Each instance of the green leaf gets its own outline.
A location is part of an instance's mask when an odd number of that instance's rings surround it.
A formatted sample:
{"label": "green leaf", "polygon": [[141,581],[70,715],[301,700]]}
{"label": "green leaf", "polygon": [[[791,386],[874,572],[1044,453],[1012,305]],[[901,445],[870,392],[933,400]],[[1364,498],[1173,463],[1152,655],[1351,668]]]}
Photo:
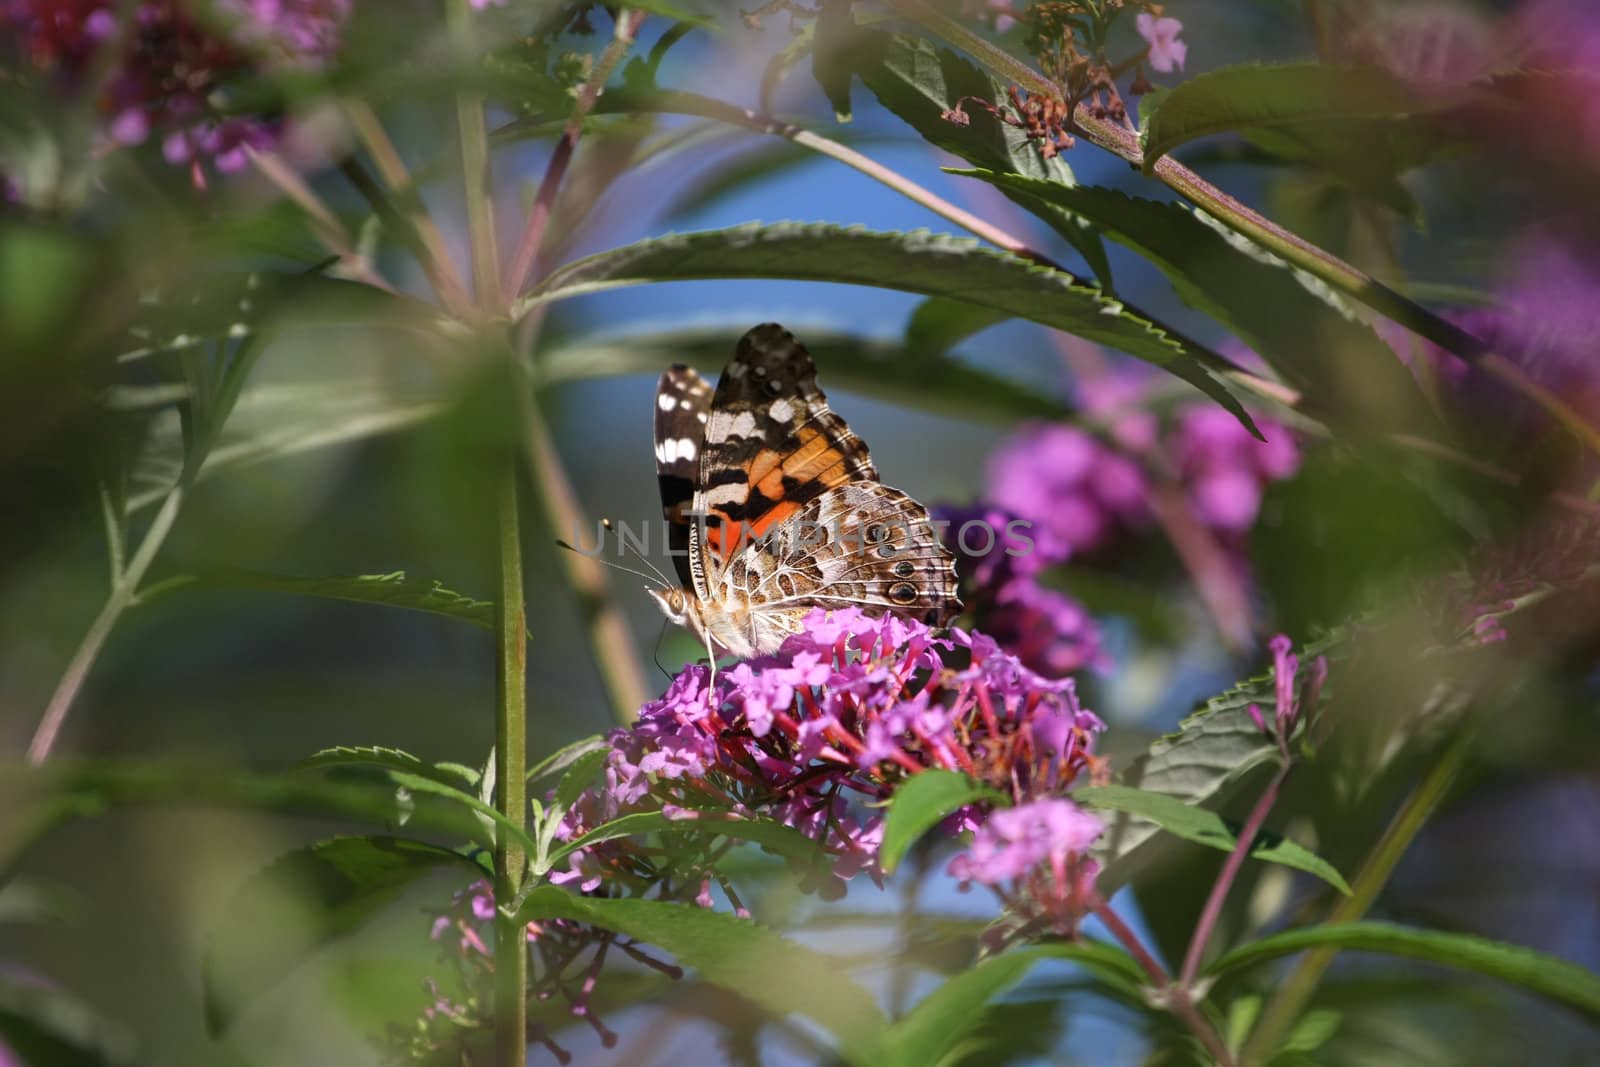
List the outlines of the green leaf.
{"label": "green leaf", "polygon": [[[981,168],[1029,176],[1045,182],[1073,186],[1075,179],[1065,159],[1058,155],[1047,161],[1023,130],[999,120],[993,111],[974,101],[982,101],[997,109],[1012,110],[1006,85],[956,53],[919,37],[872,33],[857,50],[858,75],[884,106],[908,124],[930,143]],[[1098,234],[1072,213],[1022,191],[1002,190],[1006,196],[1043,220],[1081,254],[1097,278],[1110,287],[1110,267]],[[964,125],[945,116],[956,109],[968,118]]]}
{"label": "green leaf", "polygon": [[109,1022],[76,997],[62,990],[0,975],[0,1054],[7,1054],[5,1062],[32,1067],[112,1067],[133,1062],[133,1038],[124,1029]]}
{"label": "green leaf", "polygon": [[1448,107],[1452,100],[1421,93],[1378,68],[1347,68],[1314,63],[1293,63],[1277,65],[1250,64],[1223,68],[1191,78],[1167,93],[1153,112],[1146,115],[1142,135],[1145,171],[1149,173],[1158,159],[1177,146],[1197,138],[1223,132],[1256,129],[1276,129],[1358,119],[1395,118]]}
{"label": "green leaf", "polygon": [[728,229],[660,237],[596,254],[559,267],[516,307],[519,317],[539,304],[629,285],[663,281],[726,278],[778,278],[867,285],[947,298],[1039,322],[1116,348],[1171,371],[1215,399],[1255,432],[1248,415],[1220,378],[1163,329],[1071,275],[968,240],[921,231],[894,233],[822,224],[789,222],[769,224],[752,223]]}
{"label": "green leaf", "polygon": [[388,780],[409,790],[430,794],[461,804],[490,820],[523,846],[529,856],[537,853],[535,843],[522,826],[479,798],[438,779],[413,773],[392,770],[384,772]]}
{"label": "green leaf", "polygon": [[[1065,418],[1071,414],[1065,406],[1029,388],[912,344],[901,345],[842,334],[830,328],[791,322],[785,324],[799,336],[817,362],[824,384],[886,401],[965,418],[981,419],[1009,426],[1020,418]],[[657,373],[671,362],[686,362],[714,376],[728,363],[737,336],[752,324],[746,321],[718,327],[634,335],[628,334],[574,339],[540,356],[541,382],[551,384],[599,375],[631,373]]]}
{"label": "green leaf", "polygon": [[[1074,792],[1074,798],[1090,806],[1136,815],[1183,839],[1226,852],[1232,852],[1237,844],[1236,832],[1216,813],[1192,806],[1170,795],[1116,785],[1082,787]],[[1338,871],[1324,859],[1293,842],[1259,831],[1249,853],[1254,858],[1314,874],[1347,896],[1351,889]]]}
{"label": "green leaf", "polygon": [[1353,428],[1415,429],[1432,421],[1419,388],[1394,352],[1325,284],[1258,247],[1196,209],[1134,197],[1102,187],[1058,185],[1018,175],[982,170],[953,170],[1004,189],[1025,192],[1072,211],[1103,229],[1106,235],[1150,260],[1165,274],[1186,304],[1218,319],[1258,352],[1286,383],[1303,392],[1311,414]]}
{"label": "green leaf", "polygon": [[878,1060],[874,1050],[887,1024],[872,995],[841,970],[835,960],[788,939],[763,925],[718,911],[651,900],[581,897],[551,886],[536,888],[517,911],[517,922],[562,918],[609,929],[660,948],[699,973],[705,981],[732,991],[781,1017],[795,1012],[812,1020],[835,1038],[842,1056],[860,1067],[872,1067]]}
{"label": "green leaf", "polygon": [[894,792],[887,810],[879,862],[886,874],[892,873],[911,846],[944,818],[964,805],[985,801],[1004,803],[1005,798],[992,788],[956,771],[934,769],[912,776]]}
{"label": "green leaf", "polygon": [[232,896],[208,942],[202,970],[207,1026],[214,1035],[223,1031],[246,1005],[286,978],[306,956],[360,927],[400,895],[415,879],[442,868],[460,866],[478,876],[483,872],[460,853],[408,839],[383,836],[333,838],[285,855],[254,875]]}
{"label": "green leaf", "polygon": [[1315,1051],[1332,1038],[1338,1031],[1343,1019],[1343,1013],[1330,1009],[1313,1009],[1305,1013],[1297,1022],[1280,1047],[1274,1052],[1274,1056],[1286,1053],[1307,1053]]}
{"label": "green leaf", "polygon": [[716,817],[703,814],[697,819],[672,819],[660,812],[638,812],[619,817],[553,849],[548,862],[553,865],[577,850],[606,841],[652,833],[691,833],[725,837],[755,843],[772,852],[802,863],[812,863],[820,856],[820,848],[815,840],[800,831],[771,819],[755,818]]}
{"label": "green leaf", "polygon": [[456,769],[431,765],[418,757],[399,749],[380,746],[336,746],[320,750],[296,763],[298,769],[318,769],[334,767],[368,766],[426,777],[451,788],[458,788],[463,778]]}
{"label": "green leaf", "polygon": [[1146,979],[1136,962],[1123,950],[1103,943],[1087,940],[1077,943],[1054,944],[1002,953],[947,979],[891,1027],[883,1043],[890,1067],[920,1067],[938,1063],[983,1021],[981,1012],[974,1010],[1019,981],[1043,959],[1063,959],[1083,964],[1090,972],[1124,986],[1139,987]]}
{"label": "green leaf", "polygon": [[923,301],[913,311],[905,327],[904,342],[907,349],[930,356],[946,352],[962,341],[1005,320],[1009,316],[986,309],[940,297],[934,297]]}
{"label": "green leaf", "polygon": [[403,571],[347,577],[316,578],[283,576],[249,571],[227,571],[198,576],[181,576],[164,581],[142,592],[138,602],[144,603],[156,597],[181,590],[233,589],[304,595],[420,611],[455,618],[488,629],[494,629],[494,606],[492,602],[473,599],[452,591],[439,582],[411,578]]}
{"label": "green leaf", "polygon": [[1220,975],[1313,948],[1327,947],[1342,950],[1371,952],[1418,960],[1480,974],[1512,984],[1573,1008],[1592,1017],[1600,1017],[1600,976],[1569,961],[1527,948],[1463,934],[1410,928],[1381,922],[1353,922],[1305,928],[1273,935],[1230,951],[1207,968],[1207,974]]}
{"label": "green leaf", "polygon": [[[1258,729],[1247,711],[1250,704],[1258,704],[1264,717],[1270,719],[1277,703],[1272,672],[1264,672],[1205,702],[1203,706],[1181,722],[1177,731],[1159,738],[1120,775],[1122,784],[1165,795],[1194,806],[1222,797],[1252,770],[1280,758],[1275,743]],[[1155,824],[1131,815],[1113,821],[1103,843],[1103,869],[1097,885],[1108,895],[1125,882],[1149,853],[1145,847],[1159,831]],[[1319,654],[1334,659],[1345,639],[1344,630],[1337,630],[1297,650],[1304,672]],[[1313,709],[1306,709],[1307,720]]]}
{"label": "green leaf", "polygon": [[579,759],[605,746],[607,742],[603,735],[591,735],[566,745],[535,763],[527,772],[526,780],[531,783],[570,767]]}
{"label": "green leaf", "polygon": [[557,786],[555,794],[555,804],[563,811],[567,810],[591,784],[605,764],[610,754],[610,747],[605,747],[586,752],[573,760]]}

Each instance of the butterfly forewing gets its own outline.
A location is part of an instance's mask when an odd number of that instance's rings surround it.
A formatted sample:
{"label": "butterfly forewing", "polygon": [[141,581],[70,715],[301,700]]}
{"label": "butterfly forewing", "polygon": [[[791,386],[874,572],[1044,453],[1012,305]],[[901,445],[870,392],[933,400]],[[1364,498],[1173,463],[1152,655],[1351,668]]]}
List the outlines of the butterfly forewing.
{"label": "butterfly forewing", "polygon": [[682,585],[697,591],[690,564],[690,516],[711,403],[712,389],[700,374],[688,366],[676,363],[663,373],[658,383],[654,424],[656,466],[664,516],[668,532],[668,545]]}

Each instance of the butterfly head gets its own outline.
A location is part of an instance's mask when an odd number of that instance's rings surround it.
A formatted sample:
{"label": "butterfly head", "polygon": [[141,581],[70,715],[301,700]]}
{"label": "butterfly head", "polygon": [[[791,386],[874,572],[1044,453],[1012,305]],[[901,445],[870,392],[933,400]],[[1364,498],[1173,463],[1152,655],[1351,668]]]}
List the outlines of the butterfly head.
{"label": "butterfly head", "polygon": [[647,586],[646,590],[670,622],[695,629],[693,618],[694,610],[692,599],[686,589],[674,586],[660,587]]}

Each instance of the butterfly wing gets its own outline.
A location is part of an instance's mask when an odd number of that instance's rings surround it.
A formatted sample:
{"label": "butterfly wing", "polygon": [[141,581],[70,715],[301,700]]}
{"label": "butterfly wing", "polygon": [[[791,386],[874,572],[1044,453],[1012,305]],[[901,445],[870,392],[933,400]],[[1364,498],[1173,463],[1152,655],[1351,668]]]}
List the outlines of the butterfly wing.
{"label": "butterfly wing", "polygon": [[788,331],[772,323],[755,326],[739,342],[734,358],[723,372],[711,402],[694,501],[694,512],[704,517],[704,539],[699,549],[713,588],[745,541],[768,533],[834,487],[857,481],[875,482],[878,478],[865,446],[831,410],[816,382],[816,368],[809,354]]}
{"label": "butterfly wing", "polygon": [[752,645],[766,651],[774,650],[787,634],[799,631],[804,616],[814,607],[837,608],[852,605],[943,625],[960,612],[954,556],[939,540],[926,509],[904,492],[875,482],[857,481],[829,489],[739,555],[721,576],[723,601],[748,603]]}
{"label": "butterfly wing", "polygon": [[682,364],[673,364],[660,378],[657,389],[654,428],[656,466],[663,510],[668,532],[668,547],[682,584],[704,597],[705,589],[696,585],[690,562],[690,507],[693,501],[712,398],[712,388],[697,371]]}

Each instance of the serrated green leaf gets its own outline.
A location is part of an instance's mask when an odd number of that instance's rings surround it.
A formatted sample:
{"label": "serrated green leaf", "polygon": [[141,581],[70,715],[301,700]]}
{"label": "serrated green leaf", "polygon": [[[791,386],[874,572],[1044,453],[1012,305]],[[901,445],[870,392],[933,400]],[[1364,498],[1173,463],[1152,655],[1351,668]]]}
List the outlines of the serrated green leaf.
{"label": "serrated green leaf", "polygon": [[1304,396],[1309,413],[1348,428],[1415,429],[1431,422],[1423,396],[1396,354],[1323,283],[1254,245],[1194,208],[1133,197],[1102,187],[1061,185],[987,170],[953,170],[1004,189],[1024,192],[1067,209],[1101,227],[1106,235],[1147,258],[1165,274],[1186,304],[1223,322]]}
{"label": "serrated green leaf", "polygon": [[1005,989],[1021,981],[1028,971],[1044,959],[1064,959],[1080,964],[1097,976],[1137,989],[1146,979],[1136,963],[1126,952],[1109,944],[1087,940],[1077,943],[1047,945],[1008,952],[986,960],[947,979],[890,1028],[883,1044],[891,1067],[917,1067],[938,1063],[983,1020],[980,1012],[974,1010]]}
{"label": "serrated green leaf", "polygon": [[812,863],[820,857],[822,851],[816,841],[800,831],[771,819],[702,816],[690,819],[673,819],[660,812],[637,812],[619,817],[551,850],[548,862],[553,865],[577,850],[607,841],[651,833],[692,833],[721,836],[757,844],[774,853],[801,863]]}
{"label": "serrated green leaf", "polygon": [[446,867],[459,867],[481,876],[481,870],[462,854],[413,840],[383,836],[333,838],[283,856],[248,879],[233,895],[208,941],[202,970],[207,1026],[213,1034],[221,1033],[246,1005],[286,978],[307,956],[360,927],[390,903],[418,877]]}
{"label": "serrated green leaf", "polygon": [[532,891],[515,916],[518,922],[562,918],[609,929],[666,950],[708,982],[732,991],[781,1017],[796,1013],[815,1021],[836,1039],[840,1053],[857,1067],[873,1067],[879,1061],[874,1051],[888,1023],[871,994],[840,969],[835,960],[790,940],[757,922],[708,909],[650,900],[582,897],[545,885]]}
{"label": "serrated green leaf", "polygon": [[319,769],[360,766],[380,768],[429,778],[453,789],[459,788],[463,778],[456,765],[431,765],[422,759],[400,749],[378,746],[336,746],[320,750],[296,763],[297,769]]}
{"label": "serrated green leaf", "polygon": [[[1199,805],[1221,797],[1251,771],[1280,757],[1275,743],[1260,731],[1246,710],[1254,703],[1269,721],[1276,705],[1274,678],[1268,670],[1211,699],[1180,723],[1179,729],[1154,741],[1149,748],[1120,775],[1121,784],[1172,797],[1186,804]],[[1103,869],[1098,884],[1107,895],[1125,883],[1143,859],[1146,846],[1159,830],[1152,822],[1126,815],[1113,821],[1101,845]],[[1298,649],[1303,672],[1321,654],[1333,659],[1346,638],[1342,628]],[[1315,709],[1306,709],[1306,717]]]}
{"label": "serrated green leaf", "polygon": [[[791,322],[785,323],[813,354],[825,384],[890,402],[913,405],[920,410],[991,421],[1010,426],[1020,418],[1066,418],[1070,409],[1021,385],[919,347],[878,341]],[[541,384],[554,384],[584,377],[626,373],[657,373],[671,362],[685,362],[715,376],[732,356],[735,339],[751,324],[744,322],[726,326],[634,335],[613,335],[569,341],[540,356]]]}
{"label": "serrated green leaf", "polygon": [[563,811],[569,808],[592,783],[606,762],[611,751],[608,746],[584,753],[572,762],[558,784],[555,793],[555,805]]}
{"label": "serrated green leaf", "polygon": [[1480,974],[1521,987],[1593,1017],[1600,1017],[1600,976],[1566,960],[1520,946],[1457,933],[1410,928],[1382,922],[1354,922],[1304,928],[1273,935],[1229,951],[1206,969],[1207,975],[1220,975],[1309,949],[1323,947],[1403,957]]}
{"label": "serrated green leaf", "polygon": [[103,1018],[78,998],[58,988],[0,975],[0,1054],[6,1062],[33,1067],[113,1067],[134,1062],[134,1041],[124,1029]]}
{"label": "serrated green leaf", "polygon": [[777,278],[857,284],[944,297],[1040,322],[1116,348],[1168,370],[1201,389],[1257,433],[1248,415],[1220,378],[1163,329],[1071,275],[968,240],[921,231],[888,233],[822,223],[746,224],[728,229],[659,237],[599,253],[560,267],[516,306],[519,317],[539,304],[624,286],[662,281],[725,278]]}
{"label": "serrated green leaf", "polygon": [[892,873],[912,845],[947,816],[964,805],[986,801],[1004,803],[1004,798],[992,788],[959,772],[939,769],[933,769],[913,776],[894,791],[886,813],[883,836],[879,854],[880,865],[886,874]]}
{"label": "serrated green leaf", "polygon": [[[1038,143],[1029,139],[1025,131],[999,120],[981,101],[996,109],[1011,110],[1007,86],[958,54],[919,37],[876,33],[868,34],[856,53],[857,73],[882,104],[932,144],[982,168],[1028,176],[1050,183],[1074,185],[1072,170],[1063,157],[1042,158]],[[1110,267],[1098,234],[1072,213],[1021,192],[1002,190],[1008,197],[1040,218],[1082,255],[1092,272],[1109,288],[1111,281]],[[946,115],[957,108],[968,118],[965,123],[950,120]]]}
{"label": "serrated green leaf", "polygon": [[1149,172],[1159,158],[1177,146],[1200,137],[1228,131],[1284,128],[1337,121],[1398,117],[1447,108],[1454,102],[1436,94],[1425,94],[1377,68],[1347,68],[1315,63],[1289,63],[1274,65],[1250,64],[1219,69],[1191,78],[1169,92],[1145,118],[1142,134],[1145,171]]}
{"label": "serrated green leaf", "polygon": [[232,571],[198,576],[183,576],[165,581],[141,593],[139,602],[182,590],[234,589],[304,595],[420,611],[458,619],[492,630],[495,624],[493,603],[466,597],[445,587],[440,582],[409,578],[405,571],[346,577],[313,578],[284,576],[248,571]]}
{"label": "serrated green leaf", "polygon": [[535,843],[523,827],[480,799],[446,782],[418,774],[400,771],[384,771],[386,777],[397,785],[414,791],[426,793],[462,804],[478,814],[487,818],[517,841],[529,855],[537,854]]}
{"label": "serrated green leaf", "polygon": [[[1232,852],[1237,845],[1237,832],[1214,812],[1192,806],[1170,795],[1124,786],[1085,786],[1074,793],[1074,798],[1092,807],[1123,812],[1145,819],[1180,838],[1226,852]],[[1350,893],[1349,885],[1333,866],[1314,853],[1288,840],[1258,832],[1250,851],[1251,857],[1313,874],[1346,895]]]}

